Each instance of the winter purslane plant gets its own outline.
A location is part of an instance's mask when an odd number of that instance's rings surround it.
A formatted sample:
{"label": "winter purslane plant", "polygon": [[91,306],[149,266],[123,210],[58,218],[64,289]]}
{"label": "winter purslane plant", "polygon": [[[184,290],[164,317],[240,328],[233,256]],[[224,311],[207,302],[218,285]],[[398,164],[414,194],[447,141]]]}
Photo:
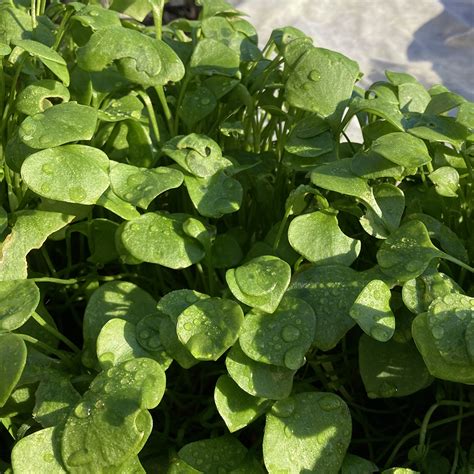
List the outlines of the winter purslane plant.
{"label": "winter purslane plant", "polygon": [[[222,0],[202,0],[199,20],[179,19],[163,26],[163,0],[112,1],[109,10],[97,3],[6,0],[0,3],[0,246],[0,416],[1,470],[16,473],[317,473],[322,474],[395,473],[466,474],[474,470],[473,424],[474,396],[474,280],[472,274],[474,217],[474,104],[438,84],[427,90],[409,74],[386,71],[386,78],[365,90],[357,85],[361,75],[357,63],[336,52],[318,47],[302,31],[289,27],[275,30],[263,49],[258,47],[257,32],[241,13]],[[361,133],[351,140],[348,125]]]}

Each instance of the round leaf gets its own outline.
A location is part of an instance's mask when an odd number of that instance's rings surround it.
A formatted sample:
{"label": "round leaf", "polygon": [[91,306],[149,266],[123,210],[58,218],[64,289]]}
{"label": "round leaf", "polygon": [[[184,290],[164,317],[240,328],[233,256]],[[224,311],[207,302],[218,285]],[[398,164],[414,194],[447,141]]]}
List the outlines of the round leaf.
{"label": "round leaf", "polygon": [[237,339],[244,317],[241,307],[235,301],[218,298],[207,298],[196,302],[188,307],[178,316],[176,329],[178,337],[194,357],[199,360],[216,360],[229,348],[234,344]]}
{"label": "round leaf", "polygon": [[172,216],[154,213],[148,213],[126,223],[121,234],[121,241],[126,250],[134,257],[141,261],[153,263],[174,269],[186,268],[200,261],[205,255],[203,248],[197,240],[187,236],[182,229],[182,221]]}
{"label": "round leaf", "polygon": [[309,349],[313,341],[316,322],[315,316],[311,306],[304,301],[290,296],[285,296],[274,313],[268,314],[254,309],[246,315],[239,340],[242,349],[247,356],[258,362],[281,366],[293,370],[300,368],[305,363],[305,354]]}
{"label": "round leaf", "polygon": [[293,248],[309,261],[322,265],[332,265],[337,264],[350,266],[360,253],[361,245],[360,241],[351,238],[344,234],[339,227],[337,218],[335,212],[318,211],[312,213],[301,215],[295,218],[291,223],[288,230],[288,238],[289,242]]}
{"label": "round leaf", "polygon": [[387,284],[380,280],[371,280],[363,289],[357,297],[350,311],[351,316],[366,334],[381,342],[386,342],[392,337],[395,330],[395,318],[390,307],[391,292]]}
{"label": "round leaf", "polygon": [[26,363],[27,351],[26,345],[20,337],[14,334],[5,334],[0,336],[0,358],[1,362],[0,367],[0,380],[2,381],[0,385],[0,408],[5,404],[19,381]]}
{"label": "round leaf", "polygon": [[348,407],[340,397],[332,393],[315,392],[313,393],[301,393],[275,403],[267,415],[263,443],[263,450],[265,466],[269,472],[285,472],[289,473],[312,472],[319,472],[327,474],[338,474],[351,439],[351,418]]}
{"label": "round leaf", "polygon": [[229,288],[233,294],[238,300],[247,305],[261,310],[270,313],[274,312],[278,306],[289,284],[291,276],[291,268],[287,263],[277,257],[267,255],[255,258],[236,269],[231,269],[226,272],[226,278]]}
{"label": "round leaf", "polygon": [[40,293],[38,287],[30,280],[16,280],[12,281],[0,281],[0,333],[5,332],[10,332],[22,326],[28,320],[35,310],[40,300]]}
{"label": "round leaf", "polygon": [[28,187],[41,196],[54,200],[82,204],[95,204],[109,185],[109,179],[107,174],[109,162],[107,156],[99,149],[83,145],[67,145],[60,147],[41,151],[29,156],[22,165],[21,174]]}

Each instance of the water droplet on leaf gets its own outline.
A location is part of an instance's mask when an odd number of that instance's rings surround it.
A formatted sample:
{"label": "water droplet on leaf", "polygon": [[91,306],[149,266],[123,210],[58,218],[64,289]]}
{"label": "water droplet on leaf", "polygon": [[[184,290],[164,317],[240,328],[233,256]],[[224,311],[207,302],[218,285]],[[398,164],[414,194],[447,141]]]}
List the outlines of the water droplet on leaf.
{"label": "water droplet on leaf", "polygon": [[297,340],[300,336],[300,330],[294,326],[290,325],[283,327],[281,335],[282,339],[286,342],[293,342]]}

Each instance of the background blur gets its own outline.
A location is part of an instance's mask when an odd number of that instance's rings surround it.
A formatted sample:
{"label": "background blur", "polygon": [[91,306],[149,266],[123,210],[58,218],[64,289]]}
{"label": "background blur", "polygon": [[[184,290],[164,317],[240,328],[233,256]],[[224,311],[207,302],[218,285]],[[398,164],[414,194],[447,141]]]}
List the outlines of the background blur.
{"label": "background blur", "polygon": [[299,28],[314,39],[315,45],[338,51],[359,62],[360,68],[366,74],[361,83],[365,86],[382,78],[385,69],[407,72],[414,75],[426,86],[440,83],[474,101],[474,0],[230,0],[230,2],[249,15],[249,19],[258,29],[261,44],[265,42],[273,28],[290,25]]}

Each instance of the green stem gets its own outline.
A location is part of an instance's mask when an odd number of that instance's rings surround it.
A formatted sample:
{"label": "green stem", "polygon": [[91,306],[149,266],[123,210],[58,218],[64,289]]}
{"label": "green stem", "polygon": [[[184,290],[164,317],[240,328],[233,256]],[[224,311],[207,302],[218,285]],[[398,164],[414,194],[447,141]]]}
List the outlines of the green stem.
{"label": "green stem", "polygon": [[462,267],[463,268],[472,273],[474,273],[474,268],[472,267],[452,256],[443,252],[440,252],[443,254],[442,257],[443,258]]}
{"label": "green stem", "polygon": [[162,106],[163,110],[167,123],[170,134],[174,133],[173,132],[173,120],[172,115],[167,102],[163,86],[156,86],[155,89],[157,93],[159,99]]}
{"label": "green stem", "polygon": [[65,13],[57,30],[56,35],[55,41],[52,47],[52,49],[56,51],[58,50],[65,33],[66,32],[67,24],[69,20],[73,13],[73,11],[70,11]]}
{"label": "green stem", "polygon": [[164,0],[157,0],[150,2],[152,6],[152,12],[154,24],[155,31],[155,35],[156,39],[161,40],[162,36],[162,23],[164,4]]}
{"label": "green stem", "polygon": [[179,109],[184,98],[185,93],[188,85],[191,78],[191,74],[185,74],[184,78],[183,78],[178,97],[175,110],[173,135],[177,135],[178,134],[179,122]]}
{"label": "green stem", "polygon": [[66,345],[75,352],[79,352],[80,350],[75,344],[62,334],[55,328],[42,318],[38,313],[34,312],[32,316],[35,321],[48,332]]}
{"label": "green stem", "polygon": [[25,334],[17,333],[16,334],[25,341],[47,352],[56,356],[63,361],[69,364],[71,360],[61,351],[53,348],[47,344],[31,336]]}
{"label": "green stem", "polygon": [[35,29],[37,25],[36,10],[36,0],[31,0],[30,4],[31,6],[30,11],[31,9],[31,17],[32,25],[32,29]]}
{"label": "green stem", "polygon": [[21,57],[18,62],[12,81],[8,101],[4,109],[2,117],[2,122],[0,128],[0,136],[3,136],[4,130],[5,130],[10,113],[11,108],[12,109],[16,94],[16,89],[19,77],[24,63],[26,59]]}
{"label": "green stem", "polygon": [[50,277],[39,277],[37,278],[31,278],[30,280],[34,282],[43,283],[51,283],[65,285],[72,285],[77,283],[80,281],[77,279],[62,279]]}
{"label": "green stem", "polygon": [[286,209],[286,210],[283,218],[278,229],[273,246],[273,250],[275,250],[278,248],[283,232],[291,211],[290,208]]}
{"label": "green stem", "polygon": [[157,121],[155,112],[151,101],[147,93],[140,90],[136,92],[142,99],[144,103],[148,113],[151,125],[156,142],[159,143],[161,142],[161,138]]}

